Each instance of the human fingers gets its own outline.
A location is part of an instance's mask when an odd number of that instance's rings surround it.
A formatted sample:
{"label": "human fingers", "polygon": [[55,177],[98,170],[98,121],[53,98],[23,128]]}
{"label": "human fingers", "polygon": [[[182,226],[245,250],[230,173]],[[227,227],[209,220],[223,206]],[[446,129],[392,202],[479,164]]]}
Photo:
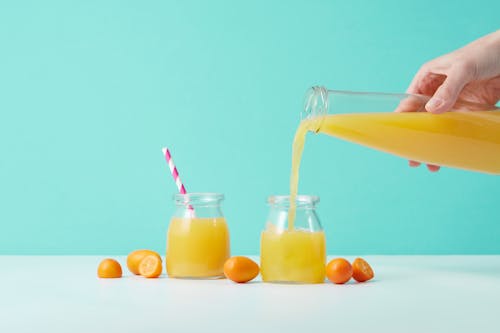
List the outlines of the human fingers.
{"label": "human fingers", "polygon": [[440,166],[437,165],[427,164],[427,167],[430,172],[436,172],[440,170]]}
{"label": "human fingers", "polygon": [[409,166],[412,167],[417,167],[421,165],[421,163],[416,161],[410,160],[409,161]]}
{"label": "human fingers", "polygon": [[432,95],[440,84],[443,82],[441,81],[437,83],[436,76],[429,72],[430,64],[424,64],[414,76],[411,82],[406,91],[410,95],[400,101],[394,112],[404,112],[421,111],[425,111],[425,104],[428,100],[421,96],[414,96],[419,94],[428,95]]}
{"label": "human fingers", "polygon": [[414,76],[407,89],[406,92],[410,94],[421,94],[422,92],[420,89],[421,82],[422,82],[424,78],[427,74],[427,63],[420,68]]}
{"label": "human fingers", "polygon": [[462,69],[455,69],[446,74],[446,78],[433,95],[433,96],[427,103],[425,107],[427,111],[434,113],[442,113],[447,111],[451,109],[457,100],[464,86],[469,82],[470,78],[470,73]]}
{"label": "human fingers", "polygon": [[418,96],[409,95],[402,100],[400,102],[394,111],[395,112],[412,112],[425,111],[425,104],[426,100],[424,97]]}
{"label": "human fingers", "polygon": [[[436,172],[440,170],[440,166],[431,164],[427,164],[427,166],[428,170],[432,172]],[[410,160],[409,161],[409,166],[412,167],[418,167],[422,164],[421,163],[416,161]]]}

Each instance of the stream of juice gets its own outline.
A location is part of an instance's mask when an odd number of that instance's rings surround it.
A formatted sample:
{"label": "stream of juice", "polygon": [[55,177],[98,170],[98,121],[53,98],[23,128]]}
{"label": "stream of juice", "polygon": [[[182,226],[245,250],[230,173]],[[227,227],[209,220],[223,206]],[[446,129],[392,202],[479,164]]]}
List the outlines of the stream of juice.
{"label": "stream of juice", "polygon": [[325,236],[323,231],[312,231],[299,228],[295,229],[294,225],[296,214],[296,202],[299,171],[299,166],[307,132],[315,129],[315,121],[305,121],[298,127],[293,144],[293,150],[292,173],[290,183],[291,188],[290,205],[288,213],[288,230],[278,229],[270,222],[261,235],[261,274],[263,282],[319,283],[325,280],[325,269],[326,253]]}
{"label": "stream of juice", "polygon": [[294,229],[294,224],[296,213],[296,199],[298,192],[299,172],[301,159],[304,147],[306,136],[309,131],[314,131],[317,127],[318,122],[314,119],[308,119],[301,122],[298,128],[294,137],[292,148],[292,165],[290,181],[290,206],[288,216],[288,230],[291,231]]}
{"label": "stream of juice", "polygon": [[399,156],[404,158],[426,163],[492,174],[500,175],[500,111],[453,111],[437,115],[426,112],[386,113],[364,113],[329,115],[306,119],[299,125],[294,138],[292,153],[292,167],[290,183],[290,191],[289,230],[293,229],[295,217],[295,201],[298,187],[300,162],[307,132],[312,131],[329,135]]}

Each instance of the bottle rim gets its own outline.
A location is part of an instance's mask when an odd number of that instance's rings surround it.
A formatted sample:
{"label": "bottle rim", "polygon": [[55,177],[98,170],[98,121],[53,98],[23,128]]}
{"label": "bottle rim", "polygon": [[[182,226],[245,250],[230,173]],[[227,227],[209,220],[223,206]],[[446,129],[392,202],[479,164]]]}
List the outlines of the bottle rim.
{"label": "bottle rim", "polygon": [[324,116],[328,114],[329,101],[328,100],[328,94],[329,92],[327,88],[320,86],[313,86],[307,90],[305,96],[304,105],[300,116],[301,120],[302,120],[314,117]]}

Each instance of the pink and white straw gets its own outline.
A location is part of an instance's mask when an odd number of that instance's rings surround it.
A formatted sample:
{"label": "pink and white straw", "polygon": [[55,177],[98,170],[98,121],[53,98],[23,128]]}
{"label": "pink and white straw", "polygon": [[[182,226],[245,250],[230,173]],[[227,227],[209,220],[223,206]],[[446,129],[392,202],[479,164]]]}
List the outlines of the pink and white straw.
{"label": "pink and white straw", "polygon": [[[170,170],[180,194],[185,194],[187,193],[185,187],[182,182],[179,175],[178,171],[174,163],[171,155],[169,149],[165,147],[166,148],[162,148],[162,151],[169,166]],[[188,208],[192,213],[194,216],[194,208],[190,205],[188,205]]]}

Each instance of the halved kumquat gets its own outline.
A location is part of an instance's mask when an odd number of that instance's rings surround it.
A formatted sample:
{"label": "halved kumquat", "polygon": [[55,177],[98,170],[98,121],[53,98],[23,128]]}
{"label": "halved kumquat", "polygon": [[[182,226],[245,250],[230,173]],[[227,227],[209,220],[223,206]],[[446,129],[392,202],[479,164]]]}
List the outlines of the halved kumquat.
{"label": "halved kumquat", "polygon": [[159,258],[155,255],[146,255],[141,261],[139,265],[139,274],[147,278],[156,278],[160,276],[162,271],[162,263],[160,258]]}
{"label": "halved kumquat", "polygon": [[151,250],[143,249],[139,249],[141,250],[136,250],[130,253],[127,257],[127,266],[130,272],[134,274],[139,275],[139,265],[143,258],[149,255],[154,255],[158,257],[161,261],[161,259],[160,255],[156,252]]}
{"label": "halved kumquat", "polygon": [[357,258],[353,261],[352,265],[353,269],[353,277],[356,281],[360,282],[364,282],[370,280],[374,277],[374,273],[371,267],[364,259],[360,258]]}

